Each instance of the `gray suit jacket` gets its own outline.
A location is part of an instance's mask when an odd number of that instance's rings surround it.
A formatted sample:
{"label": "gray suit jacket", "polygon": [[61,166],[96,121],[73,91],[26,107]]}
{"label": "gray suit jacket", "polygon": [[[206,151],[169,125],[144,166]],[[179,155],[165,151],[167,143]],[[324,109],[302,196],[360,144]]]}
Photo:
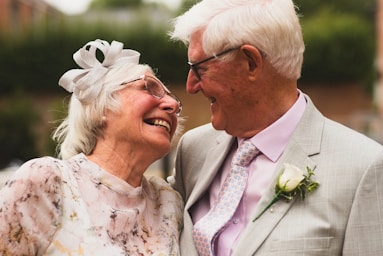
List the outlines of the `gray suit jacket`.
{"label": "gray suit jacket", "polygon": [[[277,165],[272,183],[254,210],[254,218],[270,201],[274,193],[275,180],[284,163],[290,163],[304,170],[309,167],[315,171],[314,180],[320,182],[320,187],[304,200],[299,199],[289,202],[279,201],[273,205],[273,211],[267,211],[257,221],[249,223],[233,249],[233,255],[243,256],[250,255],[287,255],[348,255],[372,256],[383,255],[383,147],[365,136],[323,117],[306,96],[308,103],[304,114]],[[180,193],[185,201],[184,220],[184,227],[180,240],[181,255],[197,255],[192,236],[192,220],[188,210],[205,194],[235,139],[224,132],[216,130],[209,124],[186,132],[180,140],[177,151],[174,186]]]}

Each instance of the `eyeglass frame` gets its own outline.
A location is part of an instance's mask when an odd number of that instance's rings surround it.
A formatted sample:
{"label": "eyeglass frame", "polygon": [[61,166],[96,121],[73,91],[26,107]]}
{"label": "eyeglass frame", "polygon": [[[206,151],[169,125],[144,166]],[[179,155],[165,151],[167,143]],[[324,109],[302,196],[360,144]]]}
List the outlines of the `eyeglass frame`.
{"label": "eyeglass frame", "polygon": [[[179,116],[182,110],[182,103],[179,98],[168,89],[159,79],[154,76],[143,74],[145,75],[142,75],[138,78],[125,82],[124,82],[120,84],[121,86],[141,80],[143,80],[145,84],[145,90],[147,90],[151,96],[152,96],[157,99],[161,99],[166,95],[170,96],[170,97],[176,101],[178,105],[178,109],[175,114],[178,116]],[[148,77],[152,79],[160,85],[160,88],[162,88],[162,95],[158,95],[154,94],[153,90],[152,90],[148,87],[146,77]]]}
{"label": "eyeglass frame", "polygon": [[202,80],[200,75],[198,71],[198,67],[197,66],[201,64],[217,58],[232,51],[239,49],[241,47],[233,47],[235,48],[230,48],[223,51],[217,54],[215,54],[212,56],[206,58],[202,60],[195,63],[188,61],[188,64],[196,77],[197,77],[198,81],[200,81]]}

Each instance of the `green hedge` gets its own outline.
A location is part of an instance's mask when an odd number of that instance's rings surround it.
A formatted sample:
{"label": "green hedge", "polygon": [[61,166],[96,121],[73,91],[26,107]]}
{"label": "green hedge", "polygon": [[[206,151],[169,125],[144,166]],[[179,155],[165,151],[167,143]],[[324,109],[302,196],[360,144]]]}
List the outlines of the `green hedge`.
{"label": "green hedge", "polygon": [[[97,23],[91,25],[79,22],[57,22],[50,25],[46,24],[17,39],[10,37],[0,37],[0,71],[0,93],[10,92],[16,89],[55,91],[62,90],[57,84],[59,77],[68,69],[76,67],[72,58],[72,54],[87,42],[98,38],[109,41],[116,40],[123,42],[126,47],[136,49],[142,53],[141,61],[158,69],[158,74],[164,82],[172,84],[184,84],[188,72],[186,47],[180,43],[172,42],[167,35],[169,28],[168,24],[150,25],[146,18],[129,25]],[[329,82],[333,84],[340,81],[358,81],[371,86],[375,69],[373,65],[375,54],[375,38],[374,29],[369,22],[358,16],[337,13],[325,10],[318,12],[314,15],[302,18],[302,23],[306,49],[302,77],[302,82]]]}
{"label": "green hedge", "polygon": [[20,92],[11,95],[8,99],[3,102],[0,109],[0,124],[0,169],[2,168],[12,161],[16,160],[19,161],[25,161],[39,155],[37,147],[37,138],[35,130],[36,126],[40,121],[40,117],[34,107],[28,96]]}
{"label": "green hedge", "polygon": [[108,41],[117,40],[123,42],[125,47],[136,49],[142,53],[141,58],[141,62],[149,64],[154,68],[158,69],[159,76],[165,81],[178,82],[184,82],[188,71],[186,51],[186,48],[178,43],[171,42],[167,35],[168,28],[159,26],[151,27],[148,23],[140,22],[140,23],[129,25],[117,25],[112,27],[107,25],[99,24],[88,25],[80,23],[56,28],[44,27],[38,29],[45,29],[45,33],[33,31],[29,34],[24,36],[22,40],[15,40],[0,37],[0,70],[2,70],[0,77],[0,92],[5,93],[13,91],[16,89],[23,88],[29,91],[32,90],[56,91],[61,90],[57,84],[60,76],[69,69],[77,67],[72,58],[73,53],[89,41],[97,39],[103,39]]}
{"label": "green hedge", "polygon": [[337,14],[336,15],[327,10],[323,10],[310,18],[302,21],[303,31],[306,46],[306,50],[302,73],[302,80],[305,81],[327,82],[331,84],[342,81],[353,81],[360,82],[367,85],[371,85],[373,81],[373,76],[375,72],[373,64],[375,55],[375,38],[374,31],[367,22],[355,15]]}

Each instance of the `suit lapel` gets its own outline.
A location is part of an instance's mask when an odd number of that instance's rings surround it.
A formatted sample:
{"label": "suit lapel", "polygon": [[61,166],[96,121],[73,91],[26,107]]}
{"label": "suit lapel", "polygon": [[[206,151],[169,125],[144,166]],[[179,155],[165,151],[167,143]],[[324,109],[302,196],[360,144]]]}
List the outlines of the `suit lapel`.
{"label": "suit lapel", "polygon": [[[265,208],[272,199],[274,194],[274,188],[277,177],[285,162],[296,166],[304,171],[309,167],[314,171],[316,164],[312,161],[311,156],[319,153],[324,121],[323,116],[317,111],[308,96],[306,110],[299,124],[278,163],[273,177],[273,181],[254,210],[254,218]],[[235,248],[233,255],[252,255],[256,252],[278,223],[288,212],[293,206],[295,199],[287,203],[283,201],[278,201],[255,222],[251,219],[249,224],[243,232]]]}
{"label": "suit lapel", "polygon": [[198,199],[206,193],[206,192],[220,168],[235,139],[231,136],[225,133],[226,132],[222,132],[215,139],[217,144],[207,152],[206,157],[202,166],[196,166],[194,171],[199,171],[196,175],[198,178],[192,191],[185,205],[184,216],[184,229],[180,239],[180,245],[183,249],[189,255],[198,255],[196,249],[191,241],[193,241],[192,230],[193,226],[193,222],[189,212],[190,208],[195,204]]}
{"label": "suit lapel", "polygon": [[204,174],[198,175],[198,179],[194,188],[185,206],[186,209],[189,209],[206,191],[213,181],[231,147],[231,146],[234,141],[234,137],[231,136],[225,133],[221,133],[216,139],[217,143],[216,146],[211,148],[206,155],[206,159],[203,165],[200,170],[203,170]]}

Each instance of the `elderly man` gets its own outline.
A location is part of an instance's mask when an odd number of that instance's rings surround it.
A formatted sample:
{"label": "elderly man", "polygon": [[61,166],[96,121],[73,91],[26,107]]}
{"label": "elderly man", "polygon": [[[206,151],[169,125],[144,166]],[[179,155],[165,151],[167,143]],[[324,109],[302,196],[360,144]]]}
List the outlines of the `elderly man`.
{"label": "elderly man", "polygon": [[[187,45],[190,69],[185,90],[192,94],[201,93],[210,101],[211,123],[187,132],[179,141],[174,178],[174,186],[181,194],[186,203],[184,213],[184,229],[181,235],[180,247],[182,255],[364,255],[383,255],[383,147],[367,137],[326,118],[317,110],[309,97],[297,88],[297,81],[300,77],[304,48],[300,24],[292,0],[203,0],[175,20],[175,26],[171,34],[172,39],[183,41]],[[278,178],[282,171],[288,176],[282,184]]]}

